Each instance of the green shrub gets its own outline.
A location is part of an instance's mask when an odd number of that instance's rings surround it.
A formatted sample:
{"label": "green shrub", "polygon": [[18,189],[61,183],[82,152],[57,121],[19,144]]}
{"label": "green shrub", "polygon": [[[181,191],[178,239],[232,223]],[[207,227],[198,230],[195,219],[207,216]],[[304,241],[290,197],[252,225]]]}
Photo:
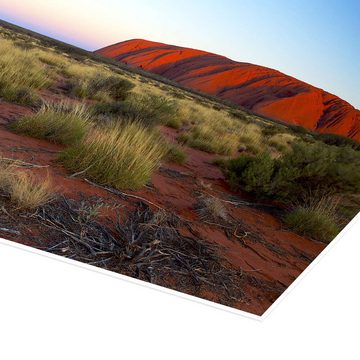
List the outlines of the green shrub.
{"label": "green shrub", "polygon": [[295,143],[291,152],[286,153],[282,158],[273,159],[266,155],[261,155],[254,157],[243,155],[236,159],[223,162],[224,171],[234,187],[243,187],[249,192],[253,192],[260,196],[266,196],[288,202],[296,200],[302,197],[304,192],[320,190],[324,193],[341,194],[357,194],[360,190],[360,153],[348,147],[338,147],[325,145],[320,143],[313,144]]}
{"label": "green shrub", "polygon": [[274,170],[274,162],[267,153],[255,156],[243,155],[235,159],[232,159],[224,162],[225,166],[225,172],[228,177],[233,188],[243,187],[247,191],[256,193],[260,195],[269,191],[271,184],[271,180]]}
{"label": "green shrub", "polygon": [[299,125],[289,125],[289,127],[292,131],[293,133],[301,135],[307,135],[311,133],[311,131]]}
{"label": "green shrub", "polygon": [[340,135],[327,133],[322,133],[320,134],[316,134],[316,138],[321,141],[325,143],[325,144],[339,146],[348,146],[355,150],[360,150],[360,143],[354,139],[348,138]]}
{"label": "green shrub", "polygon": [[[320,143],[310,144],[298,143],[293,145],[293,150],[286,153],[282,158],[274,159],[267,155],[259,155],[255,157],[247,155],[243,155],[236,159],[228,160],[220,162],[225,174],[234,188],[242,188],[260,197],[265,197],[290,204],[296,204],[296,208],[285,217],[285,223],[292,229],[303,235],[309,236],[315,239],[328,242],[332,240],[340,230],[337,220],[339,214],[342,219],[350,220],[359,210],[358,194],[360,190],[360,153],[348,147],[341,147],[331,146]],[[342,203],[326,202],[326,197],[337,194],[342,196]]]}
{"label": "green shrub", "polygon": [[325,193],[343,194],[348,193],[358,193],[360,190],[360,153],[346,147],[342,148],[317,143],[312,145],[308,144],[299,143],[293,145],[293,150],[282,158],[276,161],[277,171],[273,180],[273,194],[285,198],[297,197],[306,190],[315,190],[320,188]]}
{"label": "green shrub", "polygon": [[340,219],[345,223],[351,221],[357,214],[360,210],[360,194],[350,194],[342,197],[342,201],[339,203],[338,208],[337,214]]}

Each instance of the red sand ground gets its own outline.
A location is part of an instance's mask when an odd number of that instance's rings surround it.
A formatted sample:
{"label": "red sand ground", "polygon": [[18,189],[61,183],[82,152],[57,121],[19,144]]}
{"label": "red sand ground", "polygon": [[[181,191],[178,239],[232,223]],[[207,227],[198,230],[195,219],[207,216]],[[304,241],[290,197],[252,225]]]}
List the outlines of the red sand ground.
{"label": "red sand ground", "polygon": [[137,39],[122,42],[96,51],[98,53],[136,67],[140,67],[191,88],[229,100],[267,117],[326,133],[334,133],[360,140],[360,111],[338,97],[327,92],[272,69],[247,63],[236,62],[222,56],[202,51]]}
{"label": "red sand ground", "polygon": [[[146,199],[176,213],[182,217],[193,221],[193,229],[202,239],[220,245],[220,256],[237,268],[247,272],[253,276],[253,280],[244,286],[245,298],[233,305],[237,308],[257,314],[262,314],[324,248],[324,244],[297,235],[285,229],[280,221],[268,212],[248,206],[237,207],[226,204],[231,216],[243,224],[249,233],[241,240],[229,239],[221,227],[200,222],[195,209],[197,201],[196,192],[207,193],[225,199],[235,195],[239,201],[244,198],[241,194],[233,194],[229,189],[219,168],[212,164],[213,156],[201,151],[187,148],[188,160],[184,166],[165,162],[153,177],[151,186],[136,192],[128,192]],[[77,200],[80,194],[99,196],[109,203],[120,204],[131,209],[138,200],[132,199],[126,201],[113,194],[94,186],[79,178],[71,178],[64,168],[54,161],[62,146],[52,144],[47,141],[15,134],[7,129],[6,125],[18,117],[30,112],[28,108],[6,102],[0,100],[0,155],[46,166],[42,168],[29,170],[42,177],[49,174],[53,181],[57,191]],[[0,236],[35,247],[39,244],[28,240],[46,229],[21,226],[21,236],[11,235],[0,231]],[[162,132],[170,140],[175,138],[176,130],[163,127]],[[210,300],[217,300],[217,293],[203,293],[204,297]]]}

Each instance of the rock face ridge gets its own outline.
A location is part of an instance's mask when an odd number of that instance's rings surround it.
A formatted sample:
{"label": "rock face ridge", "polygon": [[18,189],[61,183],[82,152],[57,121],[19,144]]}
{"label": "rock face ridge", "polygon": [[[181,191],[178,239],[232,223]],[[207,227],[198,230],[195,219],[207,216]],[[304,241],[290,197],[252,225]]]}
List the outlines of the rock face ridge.
{"label": "rock face ridge", "polygon": [[96,53],[106,56],[135,67],[139,67],[177,82],[185,86],[229,100],[264,116],[289,123],[299,125],[320,132],[338,134],[360,140],[360,112],[348,103],[336,96],[276,70],[248,63],[234,61],[225,57],[203,51],[138,39],[118,43],[96,51]]}

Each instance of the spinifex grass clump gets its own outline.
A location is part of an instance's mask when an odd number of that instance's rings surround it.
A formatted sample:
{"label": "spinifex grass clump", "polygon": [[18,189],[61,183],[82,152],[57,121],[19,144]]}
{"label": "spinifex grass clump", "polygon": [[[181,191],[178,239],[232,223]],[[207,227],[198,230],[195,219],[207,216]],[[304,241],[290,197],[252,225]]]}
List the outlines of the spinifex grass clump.
{"label": "spinifex grass clump", "polygon": [[85,106],[81,104],[72,104],[65,102],[54,104],[46,103],[42,105],[41,109],[35,114],[22,117],[11,125],[12,129],[17,132],[26,134],[33,137],[47,139],[53,142],[61,144],[70,145],[82,139],[88,131],[91,125],[90,114]]}
{"label": "spinifex grass clump", "polygon": [[135,94],[127,99],[124,103],[123,115],[131,120],[136,120],[140,122],[145,126],[153,126],[162,124],[166,124],[176,120],[177,107],[175,102],[167,98],[162,96],[150,95],[137,95]]}
{"label": "spinifex grass clump", "polygon": [[258,125],[251,123],[247,124],[242,124],[242,125],[239,131],[240,137],[240,146],[251,153],[256,154],[264,153],[267,149],[267,144],[262,132],[262,128]]}
{"label": "spinifex grass clump", "polygon": [[30,173],[22,171],[16,168],[16,161],[10,164],[8,163],[4,163],[0,157],[0,189],[18,209],[34,209],[51,201],[54,197],[52,190],[52,185],[48,176],[45,180],[40,181],[36,179]]}
{"label": "spinifex grass clump", "polygon": [[25,104],[32,105],[38,98],[34,90],[47,87],[52,83],[51,76],[46,70],[45,67],[31,51],[25,50],[15,46],[12,42],[8,40],[0,39],[0,97],[2,97],[9,101],[13,101]]}
{"label": "spinifex grass clump", "polygon": [[227,133],[223,131],[219,133],[214,127],[205,123],[200,125],[194,126],[189,133],[185,133],[180,136],[179,140],[185,143],[189,146],[195,148],[211,153],[226,155],[230,155],[236,151],[238,146],[238,138],[235,134]]}
{"label": "spinifex grass clump", "polygon": [[70,66],[71,62],[70,58],[65,55],[66,54],[61,54],[51,49],[44,50],[39,48],[34,48],[36,49],[31,50],[32,54],[36,57],[43,63],[49,66],[62,71],[68,66]]}
{"label": "spinifex grass clump", "polygon": [[[247,125],[223,111],[211,109],[188,100],[179,100],[178,102],[180,123],[186,124],[187,130],[180,135],[179,140],[191,147],[196,148],[211,153],[226,155],[234,155],[242,143],[240,139],[242,135],[246,135],[245,132]],[[250,138],[251,146],[255,146],[254,138]]]}
{"label": "spinifex grass clump", "polygon": [[95,104],[93,108],[93,114],[110,117],[121,117],[131,121],[135,121],[147,127],[153,127],[157,125],[165,125],[176,128],[180,128],[181,124],[177,114],[178,108],[175,102],[163,96],[132,94],[124,101],[119,101],[108,103],[103,103]]}
{"label": "spinifex grass clump", "polygon": [[269,145],[273,147],[279,151],[284,153],[290,151],[291,149],[291,143],[295,141],[295,136],[291,134],[287,133],[281,133],[270,136],[268,140]]}
{"label": "spinifex grass clump", "polygon": [[94,99],[100,101],[109,102],[114,101],[122,101],[126,99],[131,91],[134,87],[134,84],[130,81],[122,77],[115,75],[103,67],[78,64],[71,64],[64,69],[64,73],[69,79],[69,92],[73,95],[80,98]]}
{"label": "spinifex grass clump", "polygon": [[298,206],[285,217],[285,223],[292,229],[301,234],[323,242],[330,242],[339,233],[341,229],[337,222],[336,212],[337,204],[336,200],[327,197],[323,197],[318,200],[314,199],[310,203]]}
{"label": "spinifex grass clump", "polygon": [[186,161],[187,156],[183,149],[178,145],[169,143],[167,146],[168,147],[167,160],[179,164],[184,164]]}
{"label": "spinifex grass clump", "polygon": [[155,169],[157,168],[161,160],[166,154],[166,149],[159,135],[151,131],[136,123],[129,123],[131,124],[113,125],[92,130],[88,137],[81,142],[63,152],[60,156],[60,160],[69,170],[77,172],[82,172],[82,175],[99,183],[110,185],[116,188],[123,189],[138,189],[147,183]]}
{"label": "spinifex grass clump", "polygon": [[70,92],[77,97],[82,98],[94,99],[95,100],[109,102],[113,100],[125,100],[133,86],[131,82],[125,79],[123,79],[117,76],[106,76],[99,74],[93,76],[95,77],[82,79],[82,78],[77,79],[73,79],[70,83]]}

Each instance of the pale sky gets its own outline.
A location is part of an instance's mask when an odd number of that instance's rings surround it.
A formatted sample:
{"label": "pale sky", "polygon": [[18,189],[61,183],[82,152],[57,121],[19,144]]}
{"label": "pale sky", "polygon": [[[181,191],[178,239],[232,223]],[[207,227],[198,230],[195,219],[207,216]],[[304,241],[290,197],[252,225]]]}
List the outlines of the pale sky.
{"label": "pale sky", "polygon": [[0,0],[0,18],[19,25],[89,50],[93,50],[124,40],[140,38],[209,51],[226,56],[237,61],[248,62],[273,68],[335,94],[346,100],[360,109],[360,1],[354,0],[271,0],[181,0],[137,0],[133,1],[113,0],[94,1],[90,0]]}

